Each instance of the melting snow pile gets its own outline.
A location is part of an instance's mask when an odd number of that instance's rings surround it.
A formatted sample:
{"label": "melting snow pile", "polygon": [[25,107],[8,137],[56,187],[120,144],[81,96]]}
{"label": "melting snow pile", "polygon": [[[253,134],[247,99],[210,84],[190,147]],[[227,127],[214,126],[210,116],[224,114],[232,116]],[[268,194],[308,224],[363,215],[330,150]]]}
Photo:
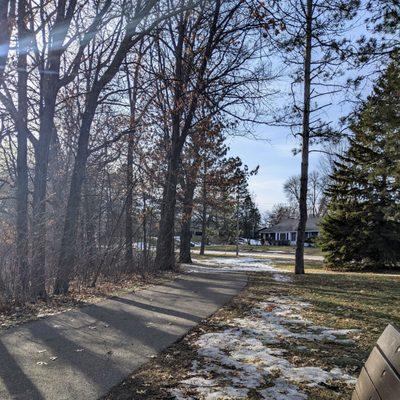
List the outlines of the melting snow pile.
{"label": "melting snow pile", "polygon": [[[264,260],[262,261],[252,258],[213,258],[206,260],[202,260],[202,265],[209,265],[215,267],[208,269],[214,271],[215,273],[217,265],[217,272],[267,272],[272,273],[272,277],[275,281],[282,282],[291,282],[291,277],[284,273],[278,273],[278,269],[272,266],[270,262]],[[197,269],[190,269],[186,272],[196,272],[207,269],[207,268],[200,266],[196,266]]]}
{"label": "melting snow pile", "polygon": [[[279,270],[272,266],[270,262],[265,260],[259,260],[252,258],[244,257],[239,258],[213,258],[200,261],[202,265],[210,266],[215,267],[211,270],[215,271],[217,266],[218,271],[256,272],[268,272],[275,273]],[[282,279],[282,281],[289,281],[291,277],[286,277],[282,274],[278,274]],[[205,269],[201,267],[197,268]],[[192,270],[193,272],[197,270]]]}
{"label": "melting snow pile", "polygon": [[292,297],[270,297],[267,302],[260,302],[248,316],[230,321],[229,328],[219,332],[203,334],[194,344],[202,361],[194,360],[189,378],[182,381],[179,388],[171,390],[171,394],[178,400],[203,398],[208,400],[227,399],[246,399],[250,390],[256,390],[262,398],[272,400],[298,400],[307,399],[307,395],[295,384],[301,383],[310,387],[333,381],[339,381],[351,385],[355,383],[354,378],[338,368],[327,370],[314,366],[298,367],[285,358],[287,350],[277,347],[284,343],[293,345],[296,340],[333,342],[345,344],[353,343],[352,339],[343,338],[356,330],[333,330],[326,327],[316,325],[301,316],[300,311],[311,306]]}
{"label": "melting snow pile", "polygon": [[269,262],[261,261],[253,258],[243,257],[238,258],[214,258],[202,260],[202,264],[214,266],[218,265],[219,270],[236,271],[260,271],[273,272],[278,271]]}

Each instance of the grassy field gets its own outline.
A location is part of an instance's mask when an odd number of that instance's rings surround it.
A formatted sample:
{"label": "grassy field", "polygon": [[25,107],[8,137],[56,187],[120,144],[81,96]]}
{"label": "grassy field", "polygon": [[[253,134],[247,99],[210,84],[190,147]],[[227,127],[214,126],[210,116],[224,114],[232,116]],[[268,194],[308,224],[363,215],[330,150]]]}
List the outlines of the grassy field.
{"label": "grassy field", "polygon": [[[295,254],[295,246],[269,246],[265,245],[261,246],[261,245],[257,246],[253,245],[240,245],[238,249],[242,252],[261,252],[259,253],[268,252],[284,252],[288,254]],[[217,251],[236,252],[236,245],[213,245],[211,246],[206,246],[206,250],[212,251]],[[323,255],[321,249],[317,247],[304,247],[304,253],[308,255]]]}
{"label": "grassy field", "polygon": [[[180,390],[184,381],[193,375],[193,361],[202,362],[195,344],[199,337],[215,332],[220,332],[228,326],[232,326],[234,319],[254,314],[254,306],[271,298],[292,299],[295,303],[303,301],[312,305],[301,310],[301,315],[317,326],[321,325],[334,329],[356,329],[360,331],[354,336],[355,344],[286,339],[276,346],[284,349],[288,361],[297,367],[320,367],[325,370],[338,368],[353,376],[357,376],[375,342],[388,323],[400,324],[400,277],[365,274],[326,273],[315,265],[308,265],[309,274],[302,276],[290,275],[290,281],[278,281],[273,275],[266,273],[250,273],[248,286],[243,292],[215,314],[192,330],[188,335],[151,361],[114,389],[104,398],[110,400],[133,399],[174,399],[173,390]],[[352,388],[346,385],[329,383],[311,387],[304,385],[298,385],[309,400],[337,400],[350,399]],[[263,399],[258,388],[250,391],[247,398],[253,400]],[[284,270],[290,266],[278,263],[277,267]],[[215,372],[211,373],[206,378],[217,379]],[[264,389],[269,387],[273,384],[266,379]]]}
{"label": "grassy field", "polygon": [[[326,271],[324,262],[323,261],[315,260],[305,260],[304,265],[306,274],[311,273],[313,273],[317,271],[321,272],[325,272]],[[285,260],[281,260],[277,259],[279,260],[272,260],[274,267],[284,271],[293,272],[294,270],[294,261]]]}

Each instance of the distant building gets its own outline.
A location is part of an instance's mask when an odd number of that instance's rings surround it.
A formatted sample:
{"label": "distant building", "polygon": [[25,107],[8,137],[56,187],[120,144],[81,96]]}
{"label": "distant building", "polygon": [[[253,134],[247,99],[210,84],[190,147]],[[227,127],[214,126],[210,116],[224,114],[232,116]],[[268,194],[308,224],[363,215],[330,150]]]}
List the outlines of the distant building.
{"label": "distant building", "polygon": [[[297,218],[284,218],[277,224],[273,226],[268,228],[264,228],[258,231],[259,236],[263,243],[266,243],[280,245],[295,245],[296,243],[297,229],[299,221]],[[306,241],[311,238],[317,237],[319,234],[319,223],[320,217],[308,217],[306,226],[305,237]]]}

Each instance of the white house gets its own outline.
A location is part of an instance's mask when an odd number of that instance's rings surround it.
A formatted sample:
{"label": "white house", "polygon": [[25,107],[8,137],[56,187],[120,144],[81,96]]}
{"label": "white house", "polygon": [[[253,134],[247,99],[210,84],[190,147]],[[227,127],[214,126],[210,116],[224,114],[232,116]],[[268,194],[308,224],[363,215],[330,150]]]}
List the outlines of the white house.
{"label": "white house", "polygon": [[[299,220],[295,218],[284,218],[277,224],[273,226],[268,228],[264,228],[258,231],[259,236],[263,242],[273,244],[286,244],[295,245],[296,243],[297,229]],[[306,240],[313,237],[317,237],[319,234],[319,218],[310,216],[307,221],[305,235]]]}

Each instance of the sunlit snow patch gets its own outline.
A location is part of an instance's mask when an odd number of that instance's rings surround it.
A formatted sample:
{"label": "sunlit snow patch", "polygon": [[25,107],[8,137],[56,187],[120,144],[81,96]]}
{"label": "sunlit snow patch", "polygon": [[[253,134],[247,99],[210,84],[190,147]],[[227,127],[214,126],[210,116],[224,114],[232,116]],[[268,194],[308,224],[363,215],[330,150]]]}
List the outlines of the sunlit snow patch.
{"label": "sunlit snow patch", "polygon": [[[207,400],[220,399],[246,399],[250,389],[257,390],[261,398],[272,400],[300,400],[307,399],[307,395],[295,384],[301,383],[312,387],[332,381],[339,381],[351,385],[355,384],[355,379],[337,367],[327,370],[316,366],[298,367],[285,358],[287,350],[269,345],[277,346],[291,340],[322,341],[343,343],[345,336],[356,330],[336,330],[316,325],[301,316],[300,311],[312,305],[296,298],[271,296],[267,301],[258,303],[247,316],[229,321],[229,328],[219,332],[207,333],[201,336],[194,343],[200,359],[193,362],[190,377],[180,382],[180,387],[170,392],[177,399],[203,398]],[[301,332],[293,330],[293,326],[302,327]]]}
{"label": "sunlit snow patch", "polygon": [[280,271],[269,262],[265,260],[260,260],[253,258],[241,257],[239,258],[214,258],[203,260],[201,261],[201,265],[192,266],[186,271],[189,273],[205,271],[216,272],[267,272],[272,273],[273,280],[284,283],[293,281],[289,274]]}

